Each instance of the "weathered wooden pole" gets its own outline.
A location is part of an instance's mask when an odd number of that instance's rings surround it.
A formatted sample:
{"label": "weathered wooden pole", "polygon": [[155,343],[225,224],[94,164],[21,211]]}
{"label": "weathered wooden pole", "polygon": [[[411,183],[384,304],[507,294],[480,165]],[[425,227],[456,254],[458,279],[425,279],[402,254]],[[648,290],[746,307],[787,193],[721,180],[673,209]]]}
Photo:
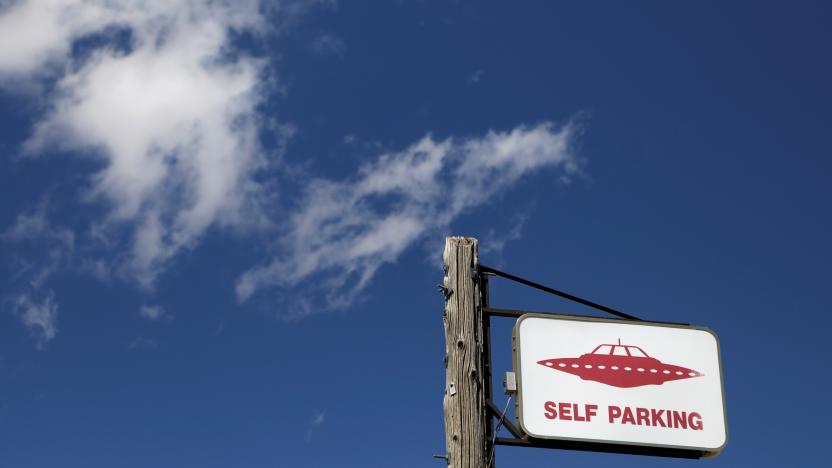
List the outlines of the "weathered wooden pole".
{"label": "weathered wooden pole", "polygon": [[483,373],[481,367],[483,360],[482,313],[480,287],[477,281],[477,239],[465,237],[448,237],[446,241],[443,258],[445,274],[443,284],[445,295],[444,323],[446,342],[446,384],[443,402],[448,466],[452,468],[486,468],[486,444],[484,435],[486,419]]}

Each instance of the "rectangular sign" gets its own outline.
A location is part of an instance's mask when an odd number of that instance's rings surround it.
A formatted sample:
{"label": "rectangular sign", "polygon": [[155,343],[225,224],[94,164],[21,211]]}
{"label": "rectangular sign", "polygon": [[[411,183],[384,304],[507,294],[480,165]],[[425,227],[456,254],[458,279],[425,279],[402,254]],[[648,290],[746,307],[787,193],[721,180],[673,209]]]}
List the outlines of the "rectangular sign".
{"label": "rectangular sign", "polygon": [[726,417],[718,339],[714,333],[706,328],[633,321],[612,320],[545,314],[527,314],[518,319],[514,329],[514,366],[518,381],[518,420],[523,431],[533,438],[621,445],[630,445],[698,451],[710,456],[718,453],[727,441]]}

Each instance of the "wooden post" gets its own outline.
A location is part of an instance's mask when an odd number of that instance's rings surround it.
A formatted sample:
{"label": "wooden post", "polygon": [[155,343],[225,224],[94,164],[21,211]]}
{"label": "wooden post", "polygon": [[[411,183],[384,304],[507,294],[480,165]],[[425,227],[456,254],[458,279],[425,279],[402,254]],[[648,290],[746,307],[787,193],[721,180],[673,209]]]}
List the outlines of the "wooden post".
{"label": "wooden post", "polygon": [[464,237],[448,237],[446,241],[443,258],[445,275],[443,283],[445,294],[444,324],[446,341],[446,384],[443,402],[448,466],[452,468],[485,468],[487,454],[484,434],[486,419],[483,373],[481,367],[483,360],[482,314],[480,288],[476,280],[477,256],[477,239]]}

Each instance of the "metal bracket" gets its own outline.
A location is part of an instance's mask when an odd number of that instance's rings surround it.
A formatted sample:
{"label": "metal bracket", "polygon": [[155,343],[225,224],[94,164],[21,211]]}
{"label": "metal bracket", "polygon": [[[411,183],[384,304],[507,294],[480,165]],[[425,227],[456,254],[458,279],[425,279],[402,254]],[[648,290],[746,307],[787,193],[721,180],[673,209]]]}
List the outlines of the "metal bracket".
{"label": "metal bracket", "polygon": [[437,287],[438,288],[440,292],[442,292],[446,300],[453,294],[453,290],[452,289],[441,284],[438,284]]}
{"label": "metal bracket", "polygon": [[486,274],[489,273],[533,288],[538,289],[571,301],[606,312],[624,319],[638,321],[642,320],[639,318],[620,311],[570,294],[514,275],[500,271],[484,265],[478,264],[479,271]]}
{"label": "metal bracket", "polygon": [[[525,437],[517,426],[508,417],[504,417],[502,424],[515,438],[519,439],[523,439]],[[501,411],[497,408],[491,400],[487,400],[486,403],[488,413],[490,417],[494,417],[498,418],[502,415]]]}
{"label": "metal bracket", "polygon": [[450,455],[448,454],[443,455],[439,454],[434,454],[432,457],[436,459],[444,459],[449,466],[450,463]]}
{"label": "metal bracket", "polygon": [[[491,337],[490,335],[491,317],[499,317],[518,318],[530,311],[491,308],[489,299],[488,276],[499,276],[614,315],[623,321],[642,321],[638,318],[622,312],[522,278],[479,264],[478,268],[482,295],[482,332],[484,353],[483,357],[484,367],[486,417],[487,421],[485,434],[487,451],[492,454],[493,446],[499,445],[601,452],[695,459],[708,454],[682,449],[633,446],[618,444],[607,444],[591,442],[565,441],[532,438],[524,434],[513,421],[503,414],[492,401]],[[493,418],[502,418],[502,425],[514,438],[501,438],[494,435]],[[493,468],[495,463],[494,458],[490,458],[488,468]],[[669,322],[653,322],[674,324]]]}

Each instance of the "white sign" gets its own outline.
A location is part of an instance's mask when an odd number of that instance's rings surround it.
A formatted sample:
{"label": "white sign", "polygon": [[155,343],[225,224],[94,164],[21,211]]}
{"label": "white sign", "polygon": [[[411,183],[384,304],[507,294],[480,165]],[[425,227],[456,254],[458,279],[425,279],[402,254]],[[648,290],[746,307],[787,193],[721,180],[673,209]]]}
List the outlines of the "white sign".
{"label": "white sign", "polygon": [[515,345],[515,370],[518,374],[518,419],[522,429],[529,435],[536,438],[687,449],[717,454],[728,440],[718,339],[712,331],[702,328],[640,322],[551,315],[527,314],[518,319],[514,329]]}

